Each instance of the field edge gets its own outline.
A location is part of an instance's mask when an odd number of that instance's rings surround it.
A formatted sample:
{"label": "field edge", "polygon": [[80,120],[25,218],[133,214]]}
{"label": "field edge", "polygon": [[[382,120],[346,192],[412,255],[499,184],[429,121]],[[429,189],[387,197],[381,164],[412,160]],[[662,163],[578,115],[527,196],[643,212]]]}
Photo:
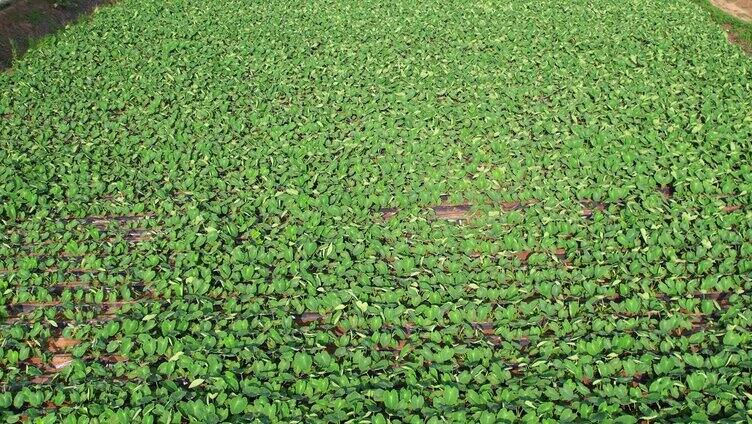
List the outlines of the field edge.
{"label": "field edge", "polygon": [[710,18],[716,23],[727,33],[727,37],[730,43],[738,45],[745,53],[752,56],[752,22],[747,22],[731,14],[712,3],[711,0],[689,0],[709,13]]}
{"label": "field edge", "polygon": [[12,69],[14,63],[43,39],[65,29],[68,25],[77,23],[90,17],[93,12],[99,7],[113,4],[117,0],[68,0],[57,2],[49,0],[17,0],[0,8],[0,72]]}

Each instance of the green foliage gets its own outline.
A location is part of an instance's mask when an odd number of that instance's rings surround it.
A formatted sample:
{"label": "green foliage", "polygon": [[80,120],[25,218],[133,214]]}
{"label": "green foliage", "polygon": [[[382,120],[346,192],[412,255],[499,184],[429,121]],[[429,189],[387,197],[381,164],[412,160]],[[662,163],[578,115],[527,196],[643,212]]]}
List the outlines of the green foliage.
{"label": "green foliage", "polygon": [[0,418],[7,422],[209,423],[232,422],[744,422],[752,409],[752,191],[751,62],[700,9],[686,2],[634,0],[393,1],[175,1],[129,0],[98,10],[93,17],[41,42],[0,79],[0,305]]}

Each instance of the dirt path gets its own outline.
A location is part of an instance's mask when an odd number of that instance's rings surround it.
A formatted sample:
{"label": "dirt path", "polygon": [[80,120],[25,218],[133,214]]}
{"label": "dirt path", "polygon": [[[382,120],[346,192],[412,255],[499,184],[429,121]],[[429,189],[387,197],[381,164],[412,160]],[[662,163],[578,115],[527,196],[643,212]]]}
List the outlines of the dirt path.
{"label": "dirt path", "polygon": [[752,0],[710,0],[714,5],[732,15],[747,22],[752,22]]}

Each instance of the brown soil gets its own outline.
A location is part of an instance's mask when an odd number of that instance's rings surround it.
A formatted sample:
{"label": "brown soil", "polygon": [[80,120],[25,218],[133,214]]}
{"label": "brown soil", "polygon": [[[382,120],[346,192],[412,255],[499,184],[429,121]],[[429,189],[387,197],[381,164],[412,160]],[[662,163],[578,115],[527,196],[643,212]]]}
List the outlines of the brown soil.
{"label": "brown soil", "polygon": [[710,0],[717,7],[738,18],[748,22],[752,22],[752,0]]}
{"label": "brown soil", "polygon": [[752,44],[740,38],[733,28],[731,24],[724,24],[723,27],[726,32],[727,38],[730,43],[735,44],[741,47],[747,54],[752,55]]}
{"label": "brown soil", "polygon": [[11,4],[0,9],[0,70],[8,68],[11,64],[15,56],[19,56],[27,51],[32,41],[58,30],[82,15],[90,13],[97,5],[109,1],[103,0],[13,0]]}

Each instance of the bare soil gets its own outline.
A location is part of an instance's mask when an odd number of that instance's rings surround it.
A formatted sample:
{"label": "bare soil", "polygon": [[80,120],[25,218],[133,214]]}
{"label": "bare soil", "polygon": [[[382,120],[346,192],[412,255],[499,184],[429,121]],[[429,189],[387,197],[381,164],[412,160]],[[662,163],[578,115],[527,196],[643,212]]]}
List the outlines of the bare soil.
{"label": "bare soil", "polygon": [[10,67],[15,57],[19,57],[27,51],[32,41],[54,32],[75,20],[80,16],[91,12],[99,4],[107,2],[109,0],[68,0],[64,5],[56,3],[56,0],[14,0],[10,5],[0,9],[0,70]]}
{"label": "bare soil", "polygon": [[752,0],[710,0],[715,6],[740,19],[748,22],[752,22]]}

